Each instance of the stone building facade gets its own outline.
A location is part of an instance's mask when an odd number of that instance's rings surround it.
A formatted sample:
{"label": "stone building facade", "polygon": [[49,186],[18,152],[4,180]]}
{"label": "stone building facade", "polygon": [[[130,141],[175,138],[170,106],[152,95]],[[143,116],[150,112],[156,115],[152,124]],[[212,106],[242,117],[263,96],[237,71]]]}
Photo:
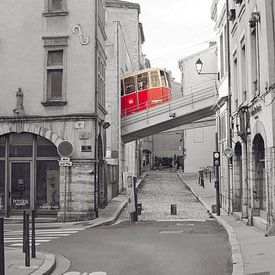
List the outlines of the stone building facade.
{"label": "stone building facade", "polygon": [[[228,175],[232,180],[225,184],[224,189],[229,197],[228,209],[232,212],[239,213],[240,218],[247,218],[250,225],[254,225],[264,230],[268,230],[274,226],[275,197],[274,180],[275,175],[274,164],[274,85],[275,76],[274,32],[274,1],[246,1],[229,1],[229,44],[230,76],[227,86],[231,95],[231,131],[233,155],[232,162],[232,175]],[[218,23],[226,4],[223,0],[223,5],[217,21]],[[218,7],[218,1],[214,1],[213,7]]]}
{"label": "stone building facade", "polygon": [[[36,209],[38,215],[43,214],[54,215],[60,220],[76,220],[92,218],[98,214],[98,208],[107,204],[106,189],[104,185],[105,169],[105,114],[105,69],[106,65],[105,42],[105,5],[104,0],[89,1],[60,0],[28,1],[17,1],[3,0],[0,4],[1,15],[0,20],[0,64],[1,81],[0,86],[1,97],[0,108],[0,182],[1,212],[8,216],[20,213],[24,210]],[[9,20],[12,9],[13,19]]]}
{"label": "stone building facade", "polygon": [[139,140],[125,144],[121,139],[121,131],[120,84],[120,78],[126,74],[139,70],[145,67],[146,61],[142,52],[142,45],[145,41],[143,27],[139,19],[140,11],[140,5],[133,2],[113,0],[107,0],[106,5],[106,31],[107,35],[106,48],[107,58],[106,85],[106,108],[108,112],[107,119],[112,124],[107,131],[107,152],[106,159],[109,171],[113,171],[114,178],[110,176],[110,180],[108,184],[109,198],[115,196],[125,188],[123,185],[123,172],[130,172],[137,176],[140,172],[139,165]]}

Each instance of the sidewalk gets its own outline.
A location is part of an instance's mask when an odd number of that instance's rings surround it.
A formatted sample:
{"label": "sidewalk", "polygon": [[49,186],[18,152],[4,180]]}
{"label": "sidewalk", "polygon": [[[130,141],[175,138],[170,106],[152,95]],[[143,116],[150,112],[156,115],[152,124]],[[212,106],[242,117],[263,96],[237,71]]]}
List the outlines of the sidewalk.
{"label": "sidewalk", "polygon": [[[36,275],[47,275],[52,273],[55,268],[57,255],[45,253],[41,251],[39,253],[39,246],[37,247],[36,258],[30,258],[30,267],[25,267],[25,255],[22,251],[22,248],[18,249],[18,248],[5,247],[5,275],[29,275],[27,274]],[[116,221],[127,202],[127,195],[120,195],[117,197],[113,198],[105,209],[99,209],[99,217],[93,220],[86,222],[76,222],[76,224],[84,224],[87,228],[110,224]]]}
{"label": "sidewalk", "polygon": [[[233,275],[249,274],[257,275],[255,274],[262,275],[275,274],[275,236],[265,237],[265,232],[260,232],[255,227],[247,226],[245,222],[238,220],[221,209],[221,215],[212,214],[215,219],[225,228],[228,234],[231,247],[233,266]],[[198,174],[190,173],[178,173],[179,176],[191,190],[198,199],[202,202],[209,212],[212,212],[212,205],[216,205],[216,195],[214,185],[214,180],[210,183],[208,178],[205,178],[205,189],[198,184]]]}

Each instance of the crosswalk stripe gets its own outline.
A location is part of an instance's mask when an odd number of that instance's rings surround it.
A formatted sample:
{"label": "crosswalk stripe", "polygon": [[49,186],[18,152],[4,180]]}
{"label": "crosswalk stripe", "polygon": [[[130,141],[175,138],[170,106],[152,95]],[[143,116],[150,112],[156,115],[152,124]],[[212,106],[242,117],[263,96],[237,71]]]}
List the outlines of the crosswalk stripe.
{"label": "crosswalk stripe", "polygon": [[[36,229],[35,234],[35,238],[36,246],[42,243],[48,242],[62,237],[66,237],[86,229],[85,227],[80,227],[82,228],[61,228],[55,229],[57,228],[49,229]],[[22,247],[23,235],[23,234],[22,230],[16,230],[14,231],[10,230],[3,233],[5,237],[4,240],[5,245],[13,247]],[[31,237],[31,228],[30,230],[30,239]],[[31,239],[30,242],[31,244]]]}

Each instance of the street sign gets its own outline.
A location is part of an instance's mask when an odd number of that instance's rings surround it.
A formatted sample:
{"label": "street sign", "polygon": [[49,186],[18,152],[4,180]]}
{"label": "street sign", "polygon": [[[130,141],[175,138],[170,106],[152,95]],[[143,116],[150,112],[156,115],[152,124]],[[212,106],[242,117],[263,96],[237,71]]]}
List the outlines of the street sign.
{"label": "street sign", "polygon": [[232,148],[228,147],[224,149],[224,154],[228,159],[232,157],[233,155]]}
{"label": "street sign", "polygon": [[72,162],[70,161],[59,161],[59,166],[62,167],[68,167],[72,166]]}

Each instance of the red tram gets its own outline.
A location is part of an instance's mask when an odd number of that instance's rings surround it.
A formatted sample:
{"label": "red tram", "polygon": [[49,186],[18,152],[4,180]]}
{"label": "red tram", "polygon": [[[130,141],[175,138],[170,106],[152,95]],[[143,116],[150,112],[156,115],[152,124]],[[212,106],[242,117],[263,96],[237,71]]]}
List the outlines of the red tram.
{"label": "red tram", "polygon": [[124,76],[121,80],[121,116],[124,117],[130,114],[141,111],[146,109],[169,101],[171,97],[171,84],[169,74],[165,70],[159,69],[148,68],[148,69],[141,70]]}

